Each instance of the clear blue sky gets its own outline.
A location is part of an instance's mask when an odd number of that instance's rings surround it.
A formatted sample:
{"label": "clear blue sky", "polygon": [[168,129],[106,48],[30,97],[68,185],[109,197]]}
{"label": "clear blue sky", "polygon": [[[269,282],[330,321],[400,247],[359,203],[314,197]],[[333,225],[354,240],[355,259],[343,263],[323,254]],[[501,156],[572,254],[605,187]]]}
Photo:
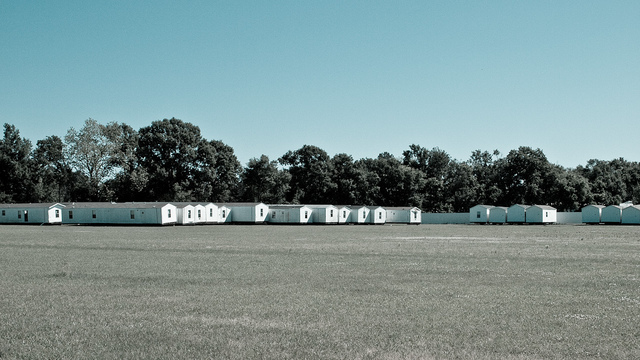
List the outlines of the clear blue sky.
{"label": "clear blue sky", "polygon": [[232,147],[244,167],[249,159],[266,153],[272,160],[305,144],[317,145],[330,154],[347,153],[357,159],[376,156],[384,150],[398,156],[413,142],[427,148],[439,147],[458,160],[467,160],[474,149],[508,151],[524,145],[542,149],[551,162],[569,167],[585,164],[590,158],[640,160],[640,1],[428,1],[278,1],[0,1],[0,123],[16,124],[22,135],[34,142],[50,135],[63,136],[71,126],[79,128],[88,117],[105,124],[112,121],[123,122],[137,129],[159,119],[175,117],[199,126],[205,138],[221,140]]}

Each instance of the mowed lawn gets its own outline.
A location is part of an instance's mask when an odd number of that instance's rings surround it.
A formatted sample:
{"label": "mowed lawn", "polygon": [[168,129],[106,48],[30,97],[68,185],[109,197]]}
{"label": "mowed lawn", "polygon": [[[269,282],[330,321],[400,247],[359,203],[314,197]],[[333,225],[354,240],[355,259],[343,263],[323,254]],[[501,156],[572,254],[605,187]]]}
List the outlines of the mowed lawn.
{"label": "mowed lawn", "polygon": [[291,359],[497,359],[569,359],[573,358],[640,359],[640,226],[514,226],[447,225],[387,226],[213,226],[163,227],[0,226],[0,359],[98,358],[161,359],[191,358],[250,359],[254,358]]}

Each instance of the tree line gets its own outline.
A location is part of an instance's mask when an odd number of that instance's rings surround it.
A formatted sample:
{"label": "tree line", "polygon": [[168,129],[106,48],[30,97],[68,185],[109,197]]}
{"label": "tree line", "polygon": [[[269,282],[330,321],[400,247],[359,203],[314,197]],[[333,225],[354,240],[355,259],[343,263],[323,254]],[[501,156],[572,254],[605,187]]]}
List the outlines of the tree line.
{"label": "tree line", "polygon": [[174,118],[155,121],[137,131],[127,124],[114,122],[102,124],[93,119],[87,119],[81,129],[69,129],[63,139],[57,136],[49,136],[33,144],[22,136],[14,125],[4,124],[3,137],[0,141],[0,203],[95,201],[183,201],[291,203],[348,205],[416,206],[427,212],[465,212],[476,203],[509,206],[513,204],[548,204],[562,211],[576,211],[588,204],[616,204],[626,201],[640,201],[640,164],[620,158],[608,161],[593,159],[583,166],[567,168],[549,163],[542,150],[520,147],[503,156],[497,151],[473,151],[468,161],[458,161],[439,148],[430,149],[413,144],[398,157],[383,151],[378,157],[354,160],[352,156],[342,153],[332,157],[318,147],[310,145],[286,153],[274,161],[265,155],[251,159],[244,168],[234,154],[233,148],[217,140],[207,140],[201,134],[198,126]]}

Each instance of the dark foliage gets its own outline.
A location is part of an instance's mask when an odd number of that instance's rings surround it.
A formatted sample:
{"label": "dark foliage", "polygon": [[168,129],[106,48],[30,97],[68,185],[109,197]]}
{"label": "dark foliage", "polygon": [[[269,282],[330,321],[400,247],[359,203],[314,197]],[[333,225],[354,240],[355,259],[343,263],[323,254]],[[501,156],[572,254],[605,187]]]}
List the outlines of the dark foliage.
{"label": "dark foliage", "polygon": [[507,206],[518,203],[551,205],[562,211],[577,211],[587,204],[617,204],[625,201],[640,202],[640,164],[619,158],[609,161],[593,159],[574,169],[568,169],[549,163],[542,150],[523,147],[511,151],[503,158],[498,151],[474,151],[468,161],[453,160],[445,151],[437,148],[429,149],[413,144],[399,158],[385,152],[376,157],[354,160],[349,154],[338,154],[332,157],[318,147],[310,145],[286,153],[275,162],[264,156],[251,159],[243,169],[232,148],[221,141],[204,139],[197,126],[174,118],[153,122],[137,131],[125,124],[111,123],[103,125],[89,118],[81,130],[70,129],[63,140],[54,135],[38,141],[34,150],[30,141],[21,137],[14,125],[5,124],[0,146],[0,202],[131,201],[201,201],[224,202],[235,201],[351,205],[416,206],[428,212],[465,212],[476,203]]}

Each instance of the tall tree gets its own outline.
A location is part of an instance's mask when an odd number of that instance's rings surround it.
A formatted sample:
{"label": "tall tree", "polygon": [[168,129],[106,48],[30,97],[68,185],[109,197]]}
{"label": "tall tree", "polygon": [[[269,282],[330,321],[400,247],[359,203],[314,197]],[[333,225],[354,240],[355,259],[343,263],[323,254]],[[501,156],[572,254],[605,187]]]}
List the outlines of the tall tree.
{"label": "tall tree", "polygon": [[376,174],[377,182],[375,189],[378,193],[378,197],[375,199],[374,204],[383,204],[387,206],[406,206],[408,205],[420,207],[423,199],[424,179],[420,171],[406,165],[389,153],[385,152],[379,155],[377,159],[370,160],[364,162],[368,168],[367,170]]}
{"label": "tall tree", "polygon": [[114,201],[140,201],[149,200],[142,193],[146,187],[149,177],[145,169],[139,166],[137,154],[137,150],[139,142],[139,135],[137,131],[127,124],[111,123],[107,125],[107,133],[114,143],[118,145],[114,150],[114,153],[111,159],[115,174],[113,179],[107,182],[107,186],[114,192]]}
{"label": "tall tree", "polygon": [[142,175],[147,173],[148,179],[141,195],[149,200],[168,201],[204,201],[203,197],[211,195],[212,184],[215,182],[214,171],[210,168],[215,165],[215,148],[201,136],[199,127],[175,118],[152,122],[150,126],[144,127],[139,130],[139,144],[136,152]]}
{"label": "tall tree", "polygon": [[278,160],[283,166],[287,167],[291,177],[290,189],[287,195],[287,201],[295,203],[317,204],[328,203],[330,199],[329,195],[335,185],[331,179],[331,165],[329,156],[325,151],[315,146],[309,145],[305,145],[296,151],[289,151]]}
{"label": "tall tree", "polygon": [[4,126],[3,137],[0,141],[0,169],[2,169],[2,176],[0,176],[0,203],[17,202],[24,202],[31,201],[32,191],[33,185],[31,181],[30,166],[31,168],[31,142],[25,138],[21,137],[18,129],[13,125],[5,123]]}
{"label": "tall tree", "polygon": [[34,192],[39,201],[50,202],[62,202],[71,200],[76,188],[79,184],[71,182],[72,170],[66,161],[65,156],[64,144],[61,138],[57,136],[50,136],[42,140],[38,140],[32,155],[33,163],[32,180],[36,186]]}
{"label": "tall tree", "polygon": [[121,144],[116,141],[117,135],[112,132],[119,126],[113,123],[107,126],[98,123],[96,120],[89,118],[85,122],[83,127],[79,130],[72,128],[69,129],[65,137],[67,157],[68,161],[72,168],[78,171],[87,177],[91,199],[96,201],[101,200],[110,200],[113,194],[105,186],[105,182],[110,179],[115,175],[115,165],[113,159]]}
{"label": "tall tree", "polygon": [[452,161],[449,165],[444,187],[447,193],[446,211],[461,212],[466,212],[471,207],[480,203],[478,200],[479,189],[479,185],[473,173],[473,169],[468,163]]}
{"label": "tall tree", "polygon": [[335,155],[331,160],[331,182],[336,185],[332,187],[328,195],[331,204],[362,204],[364,197],[360,195],[360,185],[366,181],[364,171],[356,166],[352,156],[343,153]]}
{"label": "tall tree", "polygon": [[278,204],[286,202],[286,194],[290,185],[291,175],[286,171],[278,169],[278,162],[269,160],[268,156],[262,155],[259,159],[255,158],[250,159],[241,176],[242,193],[241,198],[243,201],[254,202],[261,202],[271,204]]}
{"label": "tall tree", "polygon": [[210,154],[214,157],[210,160],[207,156],[206,166],[213,170],[212,174],[207,176],[213,176],[213,180],[211,184],[211,194],[206,198],[211,201],[222,202],[236,201],[239,195],[240,177],[242,170],[242,166],[235,155],[232,147],[218,140],[213,140],[208,142],[214,152]]}
{"label": "tall tree", "polygon": [[472,152],[472,153],[467,163],[471,166],[474,178],[477,185],[476,196],[476,200],[477,204],[511,205],[512,204],[499,204],[499,199],[501,198],[502,192],[498,184],[499,175],[497,165],[500,153],[497,149],[490,153],[486,151],[476,150]]}
{"label": "tall tree", "polygon": [[549,204],[561,211],[578,211],[583,207],[591,203],[593,199],[588,181],[585,177],[576,170],[566,169],[560,166],[552,166],[552,184],[549,190],[551,194]]}
{"label": "tall tree", "polygon": [[499,160],[497,165],[499,169],[499,179],[497,180],[502,187],[502,197],[500,203],[505,204],[548,204],[551,200],[549,191],[553,183],[552,167],[541,149],[533,149],[529,147],[519,147],[518,150],[514,150],[510,151],[506,158]]}
{"label": "tall tree", "polygon": [[421,197],[419,206],[424,210],[438,212],[446,211],[448,207],[444,187],[450,164],[452,160],[446,152],[438,148],[434,148],[430,150],[415,144],[411,144],[409,149],[403,152],[403,164],[419,172],[422,178],[421,184],[423,188],[417,189]]}
{"label": "tall tree", "polygon": [[[638,187],[638,182],[637,171],[634,171],[635,166],[621,158],[609,161],[594,159],[589,160],[585,167],[579,166],[576,171],[586,178],[589,182],[594,202],[608,205],[615,204],[619,204],[628,200],[632,200],[634,189]],[[628,181],[635,178],[635,181]],[[631,186],[631,192],[628,191]]]}

